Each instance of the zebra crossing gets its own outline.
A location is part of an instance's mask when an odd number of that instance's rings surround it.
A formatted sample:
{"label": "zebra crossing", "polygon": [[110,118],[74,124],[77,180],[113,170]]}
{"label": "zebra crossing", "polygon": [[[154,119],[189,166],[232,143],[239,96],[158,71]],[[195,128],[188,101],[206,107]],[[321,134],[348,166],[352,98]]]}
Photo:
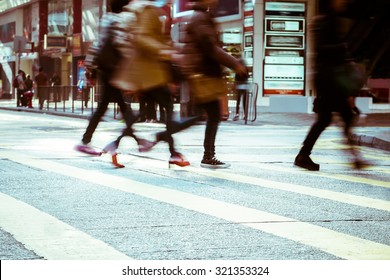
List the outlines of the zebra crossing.
{"label": "zebra crossing", "polygon": [[[360,177],[357,172],[342,175],[324,172],[314,173],[302,171],[291,167],[285,167],[262,164],[251,167],[253,172],[249,175],[229,170],[211,170],[194,167],[185,168],[178,171],[168,170],[165,162],[157,159],[134,156],[130,154],[123,157],[130,163],[129,169],[114,173],[105,172],[98,168],[85,168],[78,166],[84,162],[74,164],[71,158],[66,161],[62,160],[38,158],[13,151],[9,152],[0,151],[0,158],[37,170],[92,184],[103,188],[144,198],[156,203],[156,212],[160,204],[168,205],[178,212],[184,210],[191,213],[187,219],[190,224],[192,215],[202,215],[202,219],[210,217],[234,227],[238,225],[244,233],[246,228],[260,235],[265,233],[280,240],[286,240],[324,253],[331,259],[390,260],[390,241],[387,234],[381,242],[342,230],[338,230],[324,225],[319,221],[304,220],[299,218],[294,218],[292,214],[283,215],[264,210],[250,202],[246,203],[239,199],[235,202],[228,199],[221,199],[205,194],[193,188],[189,181],[206,180],[205,185],[210,181],[215,185],[222,186],[231,184],[235,186],[247,186],[254,192],[267,190],[290,195],[297,195],[306,199],[318,201],[328,201],[341,209],[352,207],[370,215],[370,208],[384,218],[379,228],[389,229],[390,193],[388,182],[378,179]],[[35,207],[4,193],[0,193],[0,228],[13,235],[16,240],[45,259],[125,259],[140,258],[139,254],[131,254],[128,249],[119,248],[109,244]],[[351,184],[361,184],[374,188],[380,188],[385,195],[381,199],[334,189],[319,188],[315,185],[309,186],[296,183],[287,183],[254,175],[267,169],[272,172],[276,171],[289,176],[300,175],[314,180],[323,179]],[[136,171],[138,165],[146,166],[149,177],[155,176],[154,183],[132,179],[132,173]],[[174,181],[177,185],[173,187],[165,184],[162,176]],[[381,173],[383,168],[378,166],[376,172]],[[193,253],[194,258],[200,258],[197,254]],[[174,252],[168,258],[175,258]],[[130,228],[138,226],[128,224]],[[260,252],[257,257],[263,258]],[[189,192],[185,189],[189,184]],[[383,166],[387,166],[388,161]]]}

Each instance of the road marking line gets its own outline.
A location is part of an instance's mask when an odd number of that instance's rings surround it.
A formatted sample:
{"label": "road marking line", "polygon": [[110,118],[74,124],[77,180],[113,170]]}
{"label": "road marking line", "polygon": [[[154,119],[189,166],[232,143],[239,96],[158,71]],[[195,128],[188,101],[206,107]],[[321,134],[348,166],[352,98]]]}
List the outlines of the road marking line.
{"label": "road marking line", "polygon": [[[390,201],[371,198],[355,195],[327,190],[312,187],[308,187],[294,184],[280,182],[243,175],[235,173],[232,173],[228,170],[223,171],[219,170],[213,170],[188,166],[190,167],[181,168],[181,170],[219,179],[227,180],[240,183],[253,185],[266,188],[275,189],[296,193],[303,194],[324,199],[355,205],[362,207],[366,207],[390,212]],[[149,158],[140,158],[136,157],[132,162],[142,162],[144,165],[147,160],[147,166],[153,166],[159,168],[166,168],[164,163],[158,160],[154,160]],[[367,180],[361,180],[368,184],[375,184],[388,187],[388,183],[376,180],[366,179]],[[283,170],[282,167],[269,167],[267,169],[288,172],[293,172],[287,169]],[[345,179],[341,174],[339,179],[347,180],[354,182],[348,175]],[[327,176],[333,179],[337,179],[328,174]],[[307,171],[308,174],[315,176],[315,174],[312,174]]]}
{"label": "road marking line", "polygon": [[224,202],[192,194],[139,182],[129,179],[101,173],[97,171],[78,168],[52,161],[35,159],[16,156],[14,153],[10,160],[26,165],[86,181],[148,198],[219,218],[228,221],[241,224],[252,228],[317,248],[328,253],[344,259],[389,259],[390,255],[390,246],[356,237],[293,219],[247,207]]}
{"label": "road marking line", "polygon": [[112,247],[102,241],[88,235],[46,213],[41,211],[36,208],[5,194],[0,193],[0,227],[14,236],[14,238],[25,245],[26,247],[45,259],[58,260],[64,259],[71,260],[120,260],[131,259],[126,255],[116,250]]}
{"label": "road marking line", "polygon": [[[257,168],[261,169],[265,169],[273,171],[304,174],[307,176],[323,177],[333,179],[341,180],[355,183],[359,183],[372,185],[386,188],[390,188],[390,183],[388,182],[372,179],[352,176],[348,175],[340,174],[331,174],[319,171],[314,172],[296,168],[294,167],[285,167],[259,163]],[[382,170],[373,170],[375,171],[382,172]]]}

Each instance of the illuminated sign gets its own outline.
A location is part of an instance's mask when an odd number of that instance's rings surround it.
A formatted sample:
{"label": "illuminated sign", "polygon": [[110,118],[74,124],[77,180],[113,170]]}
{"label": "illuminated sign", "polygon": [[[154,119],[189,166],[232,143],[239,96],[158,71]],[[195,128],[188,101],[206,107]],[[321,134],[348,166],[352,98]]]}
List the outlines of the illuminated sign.
{"label": "illuminated sign", "polygon": [[65,36],[57,36],[45,35],[44,40],[44,48],[66,48],[67,46],[67,37]]}
{"label": "illuminated sign", "polygon": [[276,11],[281,12],[285,11],[290,12],[304,12],[305,10],[305,5],[304,3],[300,3],[282,2],[266,2],[265,6],[265,10],[268,11]]}
{"label": "illuminated sign", "polygon": [[[219,0],[216,8],[212,13],[217,21],[225,21],[241,19],[241,0]],[[184,16],[189,15],[192,11],[191,12],[192,6],[191,7],[192,0],[175,0],[173,9],[173,13],[175,18]]]}
{"label": "illuminated sign", "polygon": [[286,35],[270,34],[266,34],[265,39],[266,47],[269,48],[290,48],[303,49],[304,47],[304,36],[302,35]]}
{"label": "illuminated sign", "polygon": [[288,19],[279,19],[267,18],[266,21],[266,31],[271,32],[294,32],[292,33],[298,32],[303,33],[304,31],[304,19],[298,19],[294,20]]}

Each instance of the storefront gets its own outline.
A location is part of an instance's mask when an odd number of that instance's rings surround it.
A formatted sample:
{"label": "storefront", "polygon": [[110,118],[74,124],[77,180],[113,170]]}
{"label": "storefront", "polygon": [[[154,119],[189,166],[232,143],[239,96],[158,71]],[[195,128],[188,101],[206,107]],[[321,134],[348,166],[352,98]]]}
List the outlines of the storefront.
{"label": "storefront", "polygon": [[[243,58],[250,73],[249,82],[256,83],[259,87],[259,97],[257,101],[259,106],[269,106],[273,97],[293,96],[302,97],[299,101],[306,104],[311,101],[306,98],[312,93],[310,77],[307,76],[311,65],[307,58],[310,51],[310,45],[307,30],[307,17],[314,14],[316,4],[312,1],[292,1],[286,2],[282,1],[236,0],[220,0],[215,14],[221,33],[220,37],[223,48],[229,53],[238,58]],[[173,7],[175,24],[180,24],[182,17],[188,14],[187,7],[188,0],[176,0]],[[227,71],[227,78],[230,82],[234,82],[234,73]]]}

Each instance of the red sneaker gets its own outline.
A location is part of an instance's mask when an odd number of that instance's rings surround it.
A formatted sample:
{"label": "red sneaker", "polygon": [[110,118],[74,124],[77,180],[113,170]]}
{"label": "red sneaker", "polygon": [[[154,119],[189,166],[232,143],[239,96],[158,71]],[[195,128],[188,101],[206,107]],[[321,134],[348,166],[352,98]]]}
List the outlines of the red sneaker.
{"label": "red sneaker", "polygon": [[183,154],[177,153],[173,155],[172,154],[169,160],[169,167],[171,167],[171,165],[176,165],[182,167],[189,166],[190,164],[190,162],[186,160],[184,156],[182,155]]}
{"label": "red sneaker", "polygon": [[117,159],[117,154],[113,154],[112,157],[112,164],[117,168],[122,168],[126,167],[124,165],[119,163]]}

